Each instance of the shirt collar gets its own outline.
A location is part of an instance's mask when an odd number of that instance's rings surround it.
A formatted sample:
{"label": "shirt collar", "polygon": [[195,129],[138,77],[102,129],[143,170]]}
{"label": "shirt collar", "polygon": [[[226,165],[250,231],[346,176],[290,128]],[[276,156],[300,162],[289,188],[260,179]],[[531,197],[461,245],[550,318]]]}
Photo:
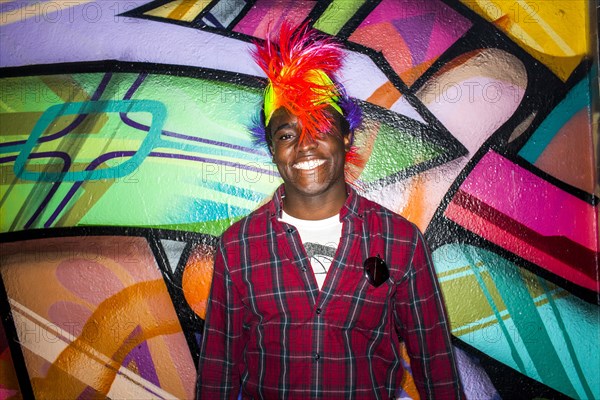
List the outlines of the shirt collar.
{"label": "shirt collar", "polygon": [[[362,211],[360,211],[360,197],[352,186],[346,184],[346,188],[348,196],[343,206],[340,211],[340,222],[346,218],[358,217],[362,219],[363,217]],[[270,202],[269,209],[270,216],[273,218],[281,219],[282,214],[283,200],[285,193],[284,184],[281,184],[276,190],[273,196],[273,201]]]}

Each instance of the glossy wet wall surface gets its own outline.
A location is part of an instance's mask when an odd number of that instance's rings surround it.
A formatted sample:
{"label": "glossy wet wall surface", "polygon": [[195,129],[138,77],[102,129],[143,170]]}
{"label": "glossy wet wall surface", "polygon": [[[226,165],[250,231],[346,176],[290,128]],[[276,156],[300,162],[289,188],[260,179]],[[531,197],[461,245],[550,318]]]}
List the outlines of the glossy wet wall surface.
{"label": "glossy wet wall surface", "polygon": [[[89,398],[99,395],[120,398],[192,398],[198,349],[212,273],[212,253],[219,233],[267,200],[281,181],[266,149],[253,147],[246,128],[259,107],[264,79],[249,54],[250,42],[285,20],[299,24],[304,21],[343,42],[347,55],[341,81],[363,109],[364,121],[355,138],[365,165],[353,183],[364,195],[411,219],[426,233],[449,311],[462,376],[468,398],[600,398],[598,207],[593,105],[597,100],[596,27],[593,8],[585,0],[527,1],[440,0],[322,1],[164,0],[106,1],[0,1],[0,239],[0,308],[3,323],[0,330],[0,398]],[[409,372],[397,397],[417,398]]]}

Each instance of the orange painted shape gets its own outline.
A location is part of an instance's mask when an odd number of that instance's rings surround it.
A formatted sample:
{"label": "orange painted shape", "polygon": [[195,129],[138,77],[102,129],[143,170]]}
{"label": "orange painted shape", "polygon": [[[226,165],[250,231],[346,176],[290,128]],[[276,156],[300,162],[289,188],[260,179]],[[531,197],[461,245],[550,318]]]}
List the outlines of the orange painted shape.
{"label": "orange painted shape", "polygon": [[187,263],[183,273],[182,282],[183,293],[186,300],[192,309],[200,318],[204,319],[206,314],[206,309],[212,280],[213,270],[213,250],[210,246],[204,245],[200,245],[194,249]]}
{"label": "orange painted shape", "polygon": [[424,62],[409,69],[400,74],[400,76],[404,82],[405,82],[409,85],[411,85],[422,75],[430,68],[437,59],[438,58],[434,58],[424,61]]}
{"label": "orange painted shape", "polygon": [[184,0],[169,14],[168,18],[177,20],[181,20],[196,4],[197,0]]}
{"label": "orange painted shape", "polygon": [[[404,72],[408,71],[413,68],[411,53],[410,49],[401,36],[391,23],[387,22],[368,26],[358,29],[350,36],[349,40],[382,52],[384,56],[396,73],[402,77]],[[405,82],[409,85],[414,82],[414,77],[411,81]]]}
{"label": "orange painted shape", "polygon": [[429,205],[427,201],[427,195],[426,197],[428,183],[426,179],[422,179],[420,175],[417,175],[413,180],[411,186],[406,188],[409,192],[408,201],[404,209],[399,212],[400,214],[414,223],[418,226],[420,230],[425,231],[428,225],[429,221],[426,210]]}
{"label": "orange painted shape", "polygon": [[594,193],[595,187],[593,143],[587,107],[575,114],[558,132],[535,163],[537,167],[555,177],[571,185],[590,193]]}
{"label": "orange painted shape", "polygon": [[385,108],[390,109],[394,103],[400,99],[401,95],[400,91],[389,81],[384,83],[384,84],[377,88],[369,98],[367,98],[367,101]]}
{"label": "orange painted shape", "polygon": [[[420,400],[420,397],[416,388],[413,377],[407,370],[404,370],[403,376],[401,382],[401,386],[404,391],[414,400]],[[410,359],[407,352],[405,344],[401,343],[400,349],[401,355],[405,362],[410,364]]]}

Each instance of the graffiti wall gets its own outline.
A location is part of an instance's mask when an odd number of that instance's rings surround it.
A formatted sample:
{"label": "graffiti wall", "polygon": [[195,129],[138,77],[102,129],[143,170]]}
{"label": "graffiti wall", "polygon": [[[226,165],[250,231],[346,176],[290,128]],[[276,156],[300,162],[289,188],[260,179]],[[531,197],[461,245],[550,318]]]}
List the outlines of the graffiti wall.
{"label": "graffiti wall", "polygon": [[[0,398],[192,398],[215,243],[229,225],[268,200],[281,181],[265,149],[253,147],[246,128],[257,111],[265,78],[248,53],[252,43],[286,20],[298,25],[304,21],[343,42],[346,58],[342,79],[350,95],[361,104],[365,119],[355,137],[365,164],[354,183],[362,194],[413,220],[426,233],[447,304],[462,379],[470,399],[527,398],[600,398],[600,332],[597,146],[597,32],[595,3],[584,0],[381,0],[377,1],[157,0],[90,1],[6,0],[0,2],[0,386]],[[398,398],[418,398],[408,371]]]}

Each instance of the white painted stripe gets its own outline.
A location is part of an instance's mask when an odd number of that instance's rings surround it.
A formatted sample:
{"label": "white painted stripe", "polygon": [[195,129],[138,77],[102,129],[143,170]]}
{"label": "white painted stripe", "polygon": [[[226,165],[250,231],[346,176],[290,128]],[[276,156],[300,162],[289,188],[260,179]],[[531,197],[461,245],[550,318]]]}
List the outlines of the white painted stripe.
{"label": "white painted stripe", "polygon": [[538,15],[538,14],[526,1],[522,0],[517,0],[517,4],[523,8],[527,12],[529,17],[535,20],[538,24],[552,39],[567,56],[573,56],[577,54],[550,25]]}
{"label": "white painted stripe", "polygon": [[[35,354],[40,356],[50,363],[54,363],[58,356],[77,338],[67,331],[52,323],[10,297],[9,300],[20,344]],[[122,366],[118,370],[108,395],[109,398],[155,399],[159,396],[164,399],[176,399],[176,397]],[[80,353],[87,358],[91,364],[96,363],[99,368],[110,368],[106,366],[115,363],[103,354],[97,351],[93,347],[83,344],[84,348],[80,348]],[[73,377],[93,388],[95,383],[94,375],[86,371],[72,371],[76,373]],[[36,339],[44,336],[45,340],[28,340],[32,332],[36,332]]]}

